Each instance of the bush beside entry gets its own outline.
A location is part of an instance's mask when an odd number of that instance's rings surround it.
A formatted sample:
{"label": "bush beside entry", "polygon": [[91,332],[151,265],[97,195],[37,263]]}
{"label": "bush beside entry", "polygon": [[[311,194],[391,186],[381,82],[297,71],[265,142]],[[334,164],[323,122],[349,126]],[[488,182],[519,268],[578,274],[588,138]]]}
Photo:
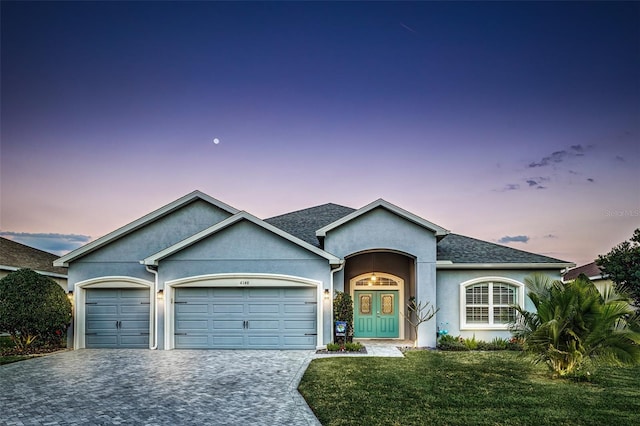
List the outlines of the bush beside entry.
{"label": "bush beside entry", "polygon": [[41,275],[30,269],[19,269],[0,280],[0,330],[5,331],[10,334],[16,348],[23,350],[33,346],[52,345],[60,346],[63,338],[72,318],[72,306],[64,291],[59,285],[49,278]]}
{"label": "bush beside entry", "polygon": [[[333,303],[333,313],[335,322],[342,321],[347,323],[346,328],[346,336],[334,336],[335,340],[351,341],[353,337],[353,301],[349,294],[340,291],[336,291]],[[334,334],[335,332],[335,326],[334,328]]]}

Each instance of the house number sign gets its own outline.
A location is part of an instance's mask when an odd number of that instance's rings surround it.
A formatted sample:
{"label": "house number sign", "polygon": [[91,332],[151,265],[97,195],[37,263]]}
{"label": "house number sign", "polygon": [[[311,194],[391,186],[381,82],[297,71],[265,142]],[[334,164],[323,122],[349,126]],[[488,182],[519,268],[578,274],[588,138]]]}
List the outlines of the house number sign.
{"label": "house number sign", "polygon": [[241,280],[240,282],[239,280],[239,285],[242,286],[246,286],[250,285],[250,281],[248,280]]}

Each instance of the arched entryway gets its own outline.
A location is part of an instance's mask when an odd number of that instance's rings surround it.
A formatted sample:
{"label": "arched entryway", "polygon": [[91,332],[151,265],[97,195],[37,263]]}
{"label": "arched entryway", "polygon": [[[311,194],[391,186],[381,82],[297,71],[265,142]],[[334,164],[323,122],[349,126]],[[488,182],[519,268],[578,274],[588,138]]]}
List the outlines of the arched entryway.
{"label": "arched entryway", "polygon": [[345,290],[352,298],[354,302],[354,338],[375,339],[411,339],[415,337],[407,334],[410,329],[406,324],[406,306],[409,298],[415,295],[415,259],[407,254],[386,250],[379,249],[360,253],[348,257],[345,269]]}

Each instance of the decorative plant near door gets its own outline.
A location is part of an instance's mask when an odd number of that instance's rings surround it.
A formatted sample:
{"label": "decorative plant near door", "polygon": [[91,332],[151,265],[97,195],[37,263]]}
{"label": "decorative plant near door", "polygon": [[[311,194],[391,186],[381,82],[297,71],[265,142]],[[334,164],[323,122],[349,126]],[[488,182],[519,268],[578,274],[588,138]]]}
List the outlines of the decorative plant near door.
{"label": "decorative plant near door", "polygon": [[350,295],[340,291],[336,291],[333,303],[333,313],[334,321],[343,321],[347,323],[346,337],[345,341],[351,341],[353,337],[353,301]]}
{"label": "decorative plant near door", "polygon": [[434,317],[439,310],[439,308],[436,309],[435,306],[431,305],[429,301],[423,302],[417,302],[415,297],[411,297],[407,305],[408,315],[402,314],[411,326],[414,332],[415,337],[414,344],[414,348],[417,347],[417,341],[418,331],[421,324],[428,321]]}

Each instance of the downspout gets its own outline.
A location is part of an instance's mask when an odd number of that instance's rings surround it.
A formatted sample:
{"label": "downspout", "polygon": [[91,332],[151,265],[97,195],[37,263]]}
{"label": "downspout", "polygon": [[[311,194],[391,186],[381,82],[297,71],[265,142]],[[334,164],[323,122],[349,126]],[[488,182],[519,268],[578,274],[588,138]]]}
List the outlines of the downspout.
{"label": "downspout", "polygon": [[343,270],[345,266],[345,260],[341,258],[339,267],[331,270],[330,281],[330,299],[329,299],[331,303],[330,308],[330,335],[331,337],[330,342],[333,343],[333,338],[334,334],[333,330],[334,326],[333,313],[333,308],[332,304],[334,295],[334,274]]}
{"label": "downspout", "polygon": [[150,350],[156,350],[158,346],[158,309],[157,305],[158,301],[157,302],[158,282],[158,274],[157,270],[153,269],[149,266],[145,265],[147,272],[151,273],[155,276],[154,282],[154,286],[153,297],[154,301],[153,305],[154,313],[154,345],[149,347]]}

